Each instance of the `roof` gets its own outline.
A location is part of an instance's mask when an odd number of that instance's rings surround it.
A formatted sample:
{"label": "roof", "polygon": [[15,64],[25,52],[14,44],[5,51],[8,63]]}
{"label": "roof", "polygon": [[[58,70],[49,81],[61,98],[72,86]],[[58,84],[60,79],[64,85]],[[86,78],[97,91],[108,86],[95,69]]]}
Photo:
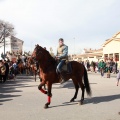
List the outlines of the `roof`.
{"label": "roof", "polygon": [[111,37],[113,38],[108,39],[104,42],[102,46],[103,46],[103,47],[109,43],[114,40],[115,41],[119,41],[120,43],[120,32],[116,33],[116,34]]}
{"label": "roof", "polygon": [[11,35],[11,40],[16,40],[21,42],[25,42],[23,40],[16,38],[18,37],[12,36]]}
{"label": "roof", "polygon": [[85,53],[98,53],[104,50],[102,49],[104,48],[99,48],[101,49],[94,49],[96,50],[88,49],[84,49],[85,51]]}
{"label": "roof", "polygon": [[101,53],[87,53],[79,55],[78,55],[74,58],[76,58],[89,57],[91,57],[98,56],[98,57],[103,55],[102,51]]}
{"label": "roof", "polygon": [[98,56],[103,56],[103,48],[99,48],[101,49],[91,50],[93,49],[86,50],[88,49],[83,49],[86,51],[84,52],[86,53],[75,56],[75,58],[89,57],[94,57],[95,56],[100,57]]}

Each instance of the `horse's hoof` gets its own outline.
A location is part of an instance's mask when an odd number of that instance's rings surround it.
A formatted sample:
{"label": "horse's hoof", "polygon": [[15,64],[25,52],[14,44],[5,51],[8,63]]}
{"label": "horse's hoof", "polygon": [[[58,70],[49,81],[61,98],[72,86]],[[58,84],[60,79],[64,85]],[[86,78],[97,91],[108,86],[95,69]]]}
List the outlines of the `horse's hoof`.
{"label": "horse's hoof", "polygon": [[82,105],[83,105],[83,101],[81,101],[77,104]]}
{"label": "horse's hoof", "polygon": [[45,104],[44,108],[47,109],[48,108],[48,104]]}
{"label": "horse's hoof", "polygon": [[74,102],[74,99],[71,99],[70,102]]}

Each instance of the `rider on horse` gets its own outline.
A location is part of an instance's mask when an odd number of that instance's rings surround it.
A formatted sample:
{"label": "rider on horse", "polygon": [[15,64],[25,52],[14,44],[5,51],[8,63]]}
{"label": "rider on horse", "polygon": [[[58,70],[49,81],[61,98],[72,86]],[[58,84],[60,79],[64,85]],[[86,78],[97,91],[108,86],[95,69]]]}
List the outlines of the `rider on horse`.
{"label": "rider on horse", "polygon": [[19,55],[17,59],[17,64],[21,63],[22,61]]}
{"label": "rider on horse", "polygon": [[59,62],[58,67],[57,65],[57,69],[61,76],[61,80],[62,78],[61,84],[65,82],[66,82],[66,80],[64,76],[65,76],[65,72],[62,71],[62,68],[68,58],[68,45],[67,47],[64,43],[64,41],[61,37],[59,40],[59,45],[57,49],[57,53],[56,58]]}

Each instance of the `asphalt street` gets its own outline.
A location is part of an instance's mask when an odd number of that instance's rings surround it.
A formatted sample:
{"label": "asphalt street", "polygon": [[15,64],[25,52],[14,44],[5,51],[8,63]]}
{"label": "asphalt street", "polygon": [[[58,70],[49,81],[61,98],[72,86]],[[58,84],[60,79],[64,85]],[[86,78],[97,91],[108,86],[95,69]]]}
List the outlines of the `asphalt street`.
{"label": "asphalt street", "polygon": [[116,75],[112,74],[111,78],[101,78],[101,76],[97,73],[98,74],[93,73],[89,73],[89,79],[92,91],[92,96],[91,98],[87,97],[86,92],[85,95],[85,100],[83,105],[79,105],[78,102],[80,100],[81,96],[81,90],[79,90],[78,98],[77,98],[75,102],[69,103],[70,99],[73,97],[74,93],[74,86],[71,80],[70,80],[66,83],[64,85],[56,84],[53,85],[52,94],[53,94],[52,98],[52,102],[49,108],[48,109],[44,109],[44,105],[47,101],[47,96],[38,91],[39,80],[38,78],[36,83],[33,76],[17,76],[17,78],[15,81],[13,80],[8,81],[4,84],[0,84],[0,120],[120,120],[120,114],[119,116],[120,108],[120,85],[116,87]]}

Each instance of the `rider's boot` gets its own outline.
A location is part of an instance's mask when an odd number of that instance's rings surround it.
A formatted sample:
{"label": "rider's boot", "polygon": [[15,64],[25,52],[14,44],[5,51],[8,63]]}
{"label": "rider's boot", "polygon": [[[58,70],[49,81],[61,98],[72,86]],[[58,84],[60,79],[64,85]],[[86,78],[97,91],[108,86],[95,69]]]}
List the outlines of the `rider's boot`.
{"label": "rider's boot", "polygon": [[65,73],[63,72],[60,73],[61,77],[61,82],[60,83],[62,84],[66,82],[67,80],[65,78]]}

